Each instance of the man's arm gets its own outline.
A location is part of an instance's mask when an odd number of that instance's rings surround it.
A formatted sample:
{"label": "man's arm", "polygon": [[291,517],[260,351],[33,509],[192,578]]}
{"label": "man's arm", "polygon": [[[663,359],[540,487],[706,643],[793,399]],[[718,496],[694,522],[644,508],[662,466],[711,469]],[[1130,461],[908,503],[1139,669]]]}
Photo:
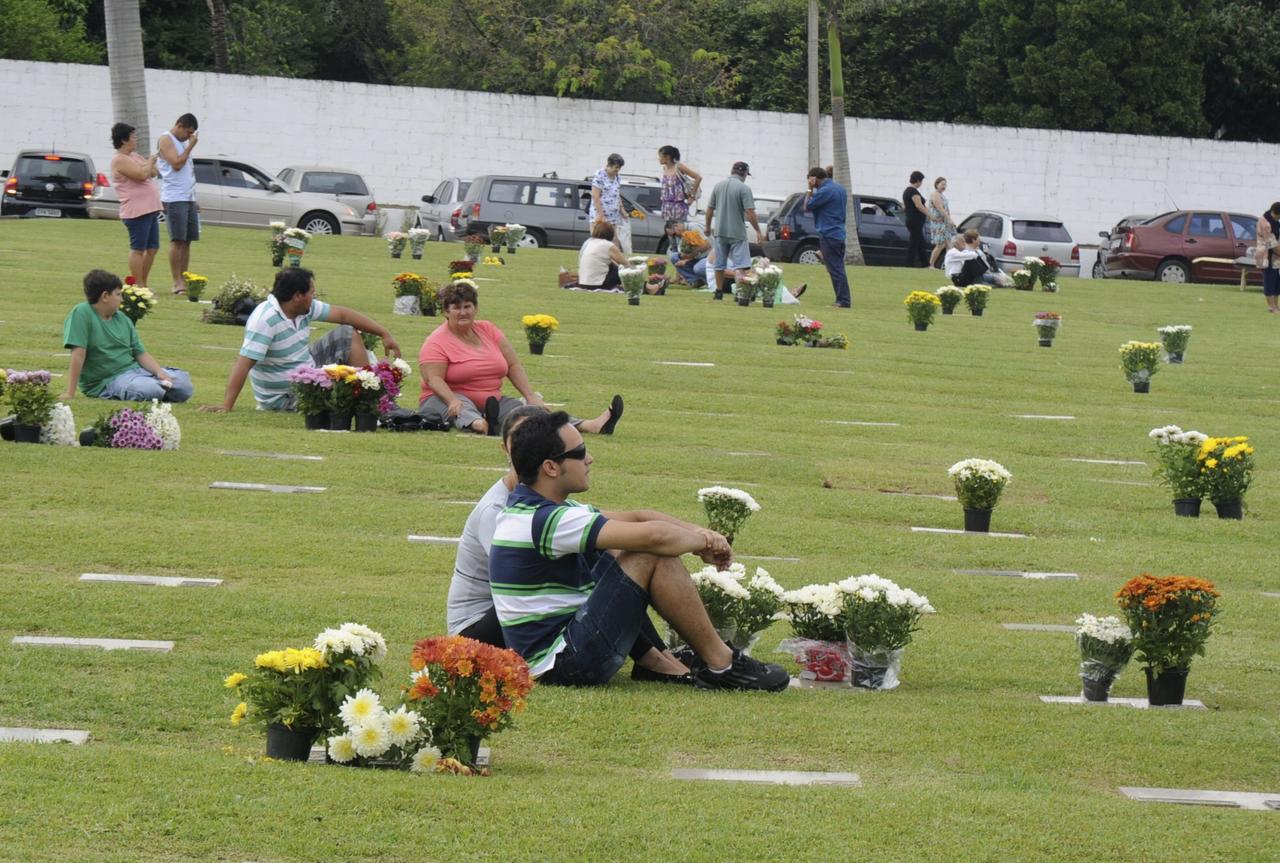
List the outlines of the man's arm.
{"label": "man's arm", "polygon": [[220,405],[201,405],[199,411],[223,413],[232,411],[252,367],[256,364],[255,360],[242,355],[237,358],[229,377],[223,401]]}
{"label": "man's arm", "polygon": [[172,382],[171,377],[167,374],[163,368],[149,353],[145,351],[135,357],[136,361],[145,369],[152,374],[159,380]]}
{"label": "man's arm", "polygon": [[67,382],[65,390],[59,399],[64,402],[68,402],[74,397],[86,356],[86,348],[77,346],[71,348],[70,367],[67,374]]}
{"label": "man's arm", "polygon": [[349,308],[331,304],[327,320],[334,323],[350,325],[362,333],[367,332],[381,336],[387,355],[393,355],[397,358],[401,357],[401,351],[398,344],[386,328],[364,315]]}
{"label": "man's arm", "polygon": [[714,206],[708,205],[705,211],[705,227],[704,234],[708,237],[712,236],[712,221],[715,210]]}
{"label": "man's arm", "polygon": [[756,213],[754,207],[745,210],[745,214],[749,223],[755,229],[759,244],[765,243],[765,236],[758,223]]}
{"label": "man's arm", "polygon": [[179,154],[171,137],[167,135],[161,136],[157,148],[160,155],[170,166],[175,171],[180,170],[185,166],[191,155],[198,138],[197,134],[193,133],[190,139],[188,139],[186,148],[183,153]]}
{"label": "man's arm", "polygon": [[696,554],[706,562],[726,567],[732,560],[732,550],[725,538],[719,534],[672,520],[618,521],[608,520],[601,529],[595,543],[597,548],[642,552],[668,557],[676,557],[688,553]]}
{"label": "man's arm", "polygon": [[916,194],[912,196],[912,203],[918,211],[927,217],[928,215],[928,209],[924,202],[923,196],[917,192]]}

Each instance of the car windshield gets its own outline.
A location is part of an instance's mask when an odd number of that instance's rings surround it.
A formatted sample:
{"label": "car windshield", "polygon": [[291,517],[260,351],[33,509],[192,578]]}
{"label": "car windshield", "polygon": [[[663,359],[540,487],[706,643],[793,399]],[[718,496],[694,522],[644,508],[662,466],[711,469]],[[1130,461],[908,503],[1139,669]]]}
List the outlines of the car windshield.
{"label": "car windshield", "polygon": [[303,175],[300,191],[325,194],[369,196],[368,189],[360,176],[355,174],[335,172],[308,172]]}
{"label": "car windshield", "polygon": [[40,157],[24,157],[19,158],[14,172],[17,177],[38,180],[57,180],[66,179],[81,181],[88,179],[88,171],[84,162],[78,159],[62,158],[51,160]]}
{"label": "car windshield", "polygon": [[1072,238],[1062,223],[1049,221],[1027,220],[1015,220],[1013,222],[1013,237],[1017,240],[1072,243]]}

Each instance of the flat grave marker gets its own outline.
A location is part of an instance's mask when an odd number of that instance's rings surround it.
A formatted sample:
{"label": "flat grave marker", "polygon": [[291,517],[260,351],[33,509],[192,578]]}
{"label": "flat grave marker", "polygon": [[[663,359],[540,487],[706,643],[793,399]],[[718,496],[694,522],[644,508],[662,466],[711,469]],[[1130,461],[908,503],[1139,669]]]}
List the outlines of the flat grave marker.
{"label": "flat grave marker", "polygon": [[1105,459],[1083,458],[1073,458],[1070,457],[1062,459],[1070,462],[1094,464],[1115,465],[1129,465],[1146,466],[1145,461]]}
{"label": "flat grave marker", "polygon": [[1002,623],[1001,625],[1004,629],[1014,631],[1024,631],[1066,633],[1074,633],[1077,627],[1070,625],[1037,624],[1031,623]]}
{"label": "flat grave marker", "polygon": [[784,785],[830,785],[852,787],[859,787],[861,783],[858,774],[843,772],[824,772],[772,770],[694,769],[672,769],[672,778],[678,780],[726,781]]}
{"label": "flat grave marker", "polygon": [[670,366],[697,367],[714,367],[715,364],[711,362],[699,362],[677,361],[651,361],[655,364]]}
{"label": "flat grave marker", "polygon": [[976,569],[952,569],[953,574],[1022,578],[1036,580],[1079,580],[1078,573],[1062,572],[1036,572],[1016,570]]}
{"label": "flat grave marker", "polygon": [[210,489],[257,491],[262,491],[274,493],[318,493],[326,491],[328,487],[283,485],[255,483],[232,482],[216,481],[210,484]]}
{"label": "flat grave marker", "polygon": [[1173,709],[1205,709],[1205,705],[1201,701],[1193,699],[1185,699],[1181,705],[1167,705],[1152,707],[1146,698],[1111,697],[1106,702],[1095,702],[1085,700],[1082,695],[1065,696],[1041,695],[1039,700],[1048,704],[1062,704],[1100,706],[1112,706],[1127,707],[1135,709],[1154,709],[1158,710]]}
{"label": "flat grave marker", "polygon": [[225,351],[234,351],[238,352],[241,348],[225,346],[217,345],[207,345],[199,345],[203,349]]}
{"label": "flat grave marker", "polygon": [[732,457],[768,457],[772,455],[771,453],[759,451],[726,451],[725,455]]}
{"label": "flat grave marker", "polygon": [[872,427],[900,427],[901,423],[889,421],[860,421],[838,420],[821,420],[822,423],[849,426]]}
{"label": "flat grave marker", "polygon": [[509,468],[500,467],[472,466],[458,465],[452,467],[462,469],[491,472],[500,472],[505,473]]}
{"label": "flat grave marker", "polygon": [[1198,789],[1179,789],[1136,787],[1121,787],[1117,789],[1126,797],[1133,801],[1235,808],[1260,811],[1280,811],[1280,792],[1268,793]]}
{"label": "flat grave marker", "polygon": [[720,479],[695,479],[689,480],[695,483],[716,486],[735,487],[740,486],[755,487],[759,487],[759,483],[743,481],[732,481]]}
{"label": "flat grave marker", "polygon": [[285,460],[319,462],[324,461],[324,456],[294,454],[274,452],[263,452],[240,450],[218,450],[216,454],[235,457],[251,457]]}
{"label": "flat grave marker", "polygon": [[1154,483],[1108,479],[1094,478],[1089,478],[1089,481],[1097,483],[1121,485],[1143,487],[1155,487]]}
{"label": "flat grave marker", "polygon": [[85,582],[100,582],[123,583],[170,587],[216,587],[222,583],[222,579],[204,578],[170,577],[162,576],[108,574],[96,573],[83,573],[78,580]]}
{"label": "flat grave marker", "polygon": [[880,489],[879,492],[886,495],[915,497],[942,500],[952,502],[957,502],[958,498],[954,495],[939,494],[889,490]]}
{"label": "flat grave marker", "polygon": [[135,650],[159,652],[171,652],[174,646],[174,641],[100,638],[87,638],[36,636],[15,636],[10,643],[14,645],[101,649],[106,651],[125,650]]}
{"label": "flat grave marker", "polygon": [[1046,420],[1071,421],[1077,418],[1072,415],[1051,415],[1029,414],[1013,414],[1009,417],[1025,419]]}
{"label": "flat grave marker", "polygon": [[[326,764],[327,749],[323,746],[314,746],[310,751],[307,762],[313,764]],[[491,748],[486,746],[482,746],[478,748],[477,761],[477,767],[487,767],[491,766]]]}
{"label": "flat grave marker", "polygon": [[1262,595],[1266,597],[1273,598],[1280,598],[1280,593],[1274,592],[1263,592]]}
{"label": "flat grave marker", "polygon": [[801,562],[801,558],[797,557],[781,556],[773,556],[743,555],[739,554],[734,556],[738,560],[778,561],[787,562]]}
{"label": "flat grave marker", "polygon": [[89,738],[89,733],[83,730],[63,729],[40,729],[20,727],[0,727],[0,742],[55,743],[69,743],[73,745],[81,745],[87,742]]}
{"label": "flat grave marker", "polygon": [[429,535],[420,535],[408,534],[408,541],[412,543],[443,544],[456,544],[460,542],[460,537],[456,537]]}
{"label": "flat grave marker", "polygon": [[987,536],[1005,538],[1032,538],[1025,534],[1012,532],[1002,532],[992,531],[988,532],[974,531],[966,531],[962,529],[927,527],[923,526],[912,526],[910,531],[918,533],[957,535]]}

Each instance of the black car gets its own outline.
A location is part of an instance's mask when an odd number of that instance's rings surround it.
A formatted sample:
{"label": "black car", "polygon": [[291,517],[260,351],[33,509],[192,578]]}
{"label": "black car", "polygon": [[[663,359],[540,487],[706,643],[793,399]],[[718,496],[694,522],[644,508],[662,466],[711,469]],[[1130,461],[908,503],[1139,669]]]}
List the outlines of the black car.
{"label": "black car", "polygon": [[0,198],[0,215],[24,215],[42,217],[88,217],[88,204],[98,180],[92,160],[85,154],[44,150],[24,150],[19,153],[12,169],[5,174],[3,194]]}
{"label": "black car", "polygon": [[[854,194],[853,199],[858,236],[866,265],[904,266],[909,236],[901,201],[888,197]],[[818,251],[818,240],[813,213],[803,211],[804,193],[796,193],[787,198],[770,219],[767,226],[763,253],[771,259],[799,263],[822,263]]]}

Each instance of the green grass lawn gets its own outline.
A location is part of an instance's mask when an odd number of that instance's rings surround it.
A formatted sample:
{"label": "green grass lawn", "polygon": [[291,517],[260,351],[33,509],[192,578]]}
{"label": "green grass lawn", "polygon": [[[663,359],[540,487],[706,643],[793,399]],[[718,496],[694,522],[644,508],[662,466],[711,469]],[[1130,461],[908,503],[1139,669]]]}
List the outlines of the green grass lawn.
{"label": "green grass lawn", "polygon": [[[248,391],[230,416],[198,413],[195,405],[220,401],[240,331],[199,322],[201,307],[166,294],[138,329],[159,361],[191,371],[197,395],[176,409],[184,439],[177,453],[0,445],[0,724],[89,729],[86,746],[0,744],[0,861],[814,860],[923,861],[1278,860],[1280,820],[1266,813],[1127,802],[1120,785],[1280,791],[1277,634],[1276,530],[1280,392],[1270,371],[1280,327],[1256,294],[1218,286],[1063,280],[1061,295],[994,291],[985,317],[940,317],[926,333],[912,331],[901,298],[943,284],[938,273],[881,268],[852,270],[853,312],[829,309],[830,285],[820,267],[786,266],[786,282],[810,281],[803,306],[765,312],[677,289],[631,309],[622,298],[559,291],[554,274],[573,252],[521,250],[504,268],[481,267],[481,315],[506,330],[542,396],[593,417],[620,391],[628,408],[614,438],[590,438],[593,489],[580,497],[608,509],[651,507],[701,521],[695,490],[713,482],[747,488],[762,505],[736,541],[740,554],[800,557],[764,564],[786,588],[873,571],[927,595],[936,609],[905,654],[902,687],[891,693],[792,691],[778,695],[703,693],[618,680],[595,692],[537,688],[517,726],[493,739],[494,776],[479,780],[260,762],[261,732],[226,721],[234,704],[220,681],[265,649],[307,643],[320,630],[352,619],[382,631],[391,645],[383,693],[406,681],[412,641],[441,632],[454,547],[408,544],[407,533],[458,534],[470,508],[504,464],[494,441],[455,433],[332,435],[303,432],[299,416],[255,413]],[[1037,695],[1078,693],[1077,652],[1069,634],[1005,631],[1001,622],[1070,624],[1081,611],[1110,615],[1119,585],[1142,571],[1208,577],[1221,588],[1221,625],[1191,672],[1187,693],[1210,709],[1157,711],[1042,705]],[[88,268],[125,269],[125,233],[118,223],[0,222],[0,366],[66,372],[60,329]],[[1147,430],[1166,423],[1254,440],[1260,465],[1243,522],[1179,518],[1146,467],[1066,462],[1066,457],[1154,461]],[[324,300],[357,308],[390,326],[416,368],[400,403],[417,404],[416,351],[438,319],[392,318],[391,276],[407,267],[439,279],[462,246],[429,243],[425,261],[391,260],[381,240],[319,237],[306,252]],[[1032,539],[913,534],[910,526],[960,527],[959,504],[880,491],[951,494],[946,468],[969,455],[995,458],[1014,473],[992,525]],[[194,248],[192,267],[218,285],[232,272],[271,284],[265,232],[212,228]],[[1195,326],[1184,366],[1164,366],[1147,396],[1134,394],[1119,369],[1118,345],[1176,322]],[[672,781],[673,767],[857,771],[862,788],[783,787]],[[13,647],[17,634],[175,640],[170,655]],[[852,339],[849,351],[776,347],[772,325],[798,308]],[[221,587],[181,589],[79,583],[84,571],[224,578]],[[518,318],[534,311],[555,314],[562,326],[541,357],[526,355]],[[208,489],[215,480],[328,486],[326,493],[290,496]],[[1038,581],[953,574],[981,568],[1079,572],[1079,581]],[[1053,349],[1038,348],[1031,316],[1044,308],[1062,312],[1064,325]],[[323,463],[227,457],[224,448],[323,455]],[[80,396],[71,405],[81,428],[109,407]],[[1129,666],[1114,694],[1145,696],[1140,668]],[[755,652],[790,664],[772,649],[790,631],[776,623]],[[1075,422],[1014,419],[1019,414],[1074,414]],[[656,365],[661,360],[715,363],[712,368]],[[151,282],[166,285],[163,259]]]}

